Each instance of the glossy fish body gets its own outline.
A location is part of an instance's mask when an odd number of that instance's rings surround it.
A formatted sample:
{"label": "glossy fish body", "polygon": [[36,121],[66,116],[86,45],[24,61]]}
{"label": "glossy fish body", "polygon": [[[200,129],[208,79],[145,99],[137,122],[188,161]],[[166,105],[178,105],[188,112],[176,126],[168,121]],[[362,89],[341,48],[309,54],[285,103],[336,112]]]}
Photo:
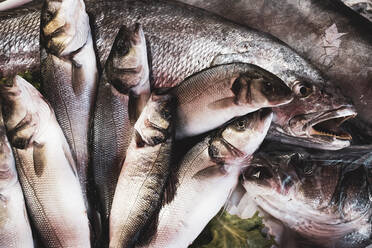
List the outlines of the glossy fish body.
{"label": "glossy fish body", "polygon": [[[42,11],[41,24],[41,65],[42,87],[45,96],[48,100],[55,112],[56,117],[66,137],[71,149],[73,156],[76,161],[77,171],[79,179],[88,211],[90,211],[88,200],[88,177],[89,149],[88,134],[90,131],[90,120],[93,110],[92,108],[96,93],[97,77],[97,71],[94,48],[89,25],[89,18],[85,11],[85,7],[83,1],[76,0],[65,0],[61,2],[46,1]],[[53,18],[49,17],[53,14]]]}
{"label": "glossy fish body", "polygon": [[26,210],[25,202],[20,183],[19,184],[13,153],[7,138],[4,124],[1,115],[1,108],[0,111],[0,185],[0,247],[29,248],[34,247],[32,233]]}
{"label": "glossy fish body", "polygon": [[[133,31],[123,27],[119,32],[104,70],[103,75],[100,81],[94,116],[93,129],[92,164],[95,184],[97,191],[99,202],[104,235],[103,239],[108,243],[109,216],[117,182],[130,140],[132,136],[134,123],[131,122],[129,105],[130,98],[133,97],[130,93],[131,89],[146,88],[150,87],[148,80],[149,76],[145,38],[144,39],[142,28],[138,27]],[[138,90],[138,98],[142,97],[143,90]]]}
{"label": "glossy fish body", "polygon": [[343,94],[351,98],[356,107],[359,116],[368,123],[372,124],[372,111],[368,108],[372,103],[372,89],[370,85],[372,78],[372,25],[342,4],[340,0],[334,1],[330,0],[320,1],[313,0],[297,1],[288,0],[282,1],[268,0],[245,0],[241,1],[223,0],[179,0],[181,1],[217,14],[230,20],[271,34],[283,41],[321,70],[324,75],[331,79],[333,84],[339,86]]}
{"label": "glossy fish body", "polygon": [[16,76],[11,84],[1,85],[1,93],[4,122],[7,130],[7,134],[12,145],[22,187],[31,219],[45,246],[50,247],[90,247],[90,233],[87,215],[81,188],[77,177],[75,163],[66,140],[50,106],[33,86],[18,76]]}
{"label": "glossy fish body", "polygon": [[164,95],[158,96],[153,94],[141,114],[134,127],[135,130],[130,144],[128,148],[125,160],[117,183],[110,216],[110,248],[133,247],[139,239],[143,241],[143,231],[150,226],[152,219],[156,219],[164,196],[165,186],[171,171],[171,152],[173,140],[172,133],[173,124],[172,119],[175,105],[172,99],[169,95]]}
{"label": "glossy fish body", "polygon": [[[326,152],[306,150],[295,147],[280,147],[275,143],[269,145],[255,155],[250,166],[244,173],[244,180],[243,184],[247,192],[239,204],[241,214],[247,206],[253,203],[266,213],[284,224],[285,228],[293,232],[298,239],[311,247],[318,245],[322,247],[365,247],[372,244],[371,236],[372,228],[370,221],[371,215],[371,176],[370,167],[372,159],[371,147],[352,147],[336,152]],[[286,247],[286,240],[278,235],[277,238],[282,247]],[[245,217],[254,214],[254,212],[246,212]]]}
{"label": "glossy fish body", "polygon": [[218,66],[207,69],[188,78],[178,86],[171,90],[171,94],[175,96],[178,102],[177,115],[177,122],[176,139],[193,136],[203,133],[218,127],[235,117],[245,115],[258,109],[264,107],[271,107],[286,104],[293,99],[292,92],[279,78],[256,66],[248,64],[236,63],[232,64]]}
{"label": "glossy fish body", "polygon": [[159,223],[156,232],[149,245],[144,245],[140,247],[162,247],[166,248],[175,247],[188,247],[200,233],[207,224],[218,212],[225,203],[231,193],[237,184],[242,167],[247,163],[251,154],[259,147],[267,132],[272,119],[272,114],[269,109],[252,113],[246,116],[241,117],[231,123],[227,126],[217,131],[216,135],[209,136],[190,150],[181,161],[177,174],[178,182],[175,198],[168,204],[163,206],[159,214]]}
{"label": "glossy fish body", "polygon": [[[320,115],[343,107],[349,110],[348,117],[356,113],[353,108],[345,98],[331,84],[327,83],[318,70],[284,44],[271,36],[234,24],[212,14],[183,4],[159,1],[149,1],[145,0],[137,1],[127,0],[125,1],[96,1],[87,3],[87,11],[92,18],[92,27],[101,63],[105,63],[119,28],[122,25],[130,26],[137,22],[141,24],[148,40],[152,64],[152,74],[155,87],[170,87],[178,84],[188,77],[214,65],[226,64],[234,62],[249,63],[256,65],[276,75],[291,88],[296,87],[303,90],[296,91],[296,96],[292,103],[275,110],[277,116],[274,120],[278,127],[280,138],[297,138],[289,142],[303,145],[320,147],[324,149],[339,149],[349,145],[351,141],[334,136],[325,137],[321,134],[314,135],[309,132],[298,133],[293,131],[288,122],[293,118],[311,113]],[[32,56],[39,50],[37,44],[38,30],[37,23],[38,13],[33,11],[0,18],[0,40],[5,41],[4,46],[0,48],[2,54],[0,72],[5,75],[24,68],[36,68],[39,62]],[[22,20],[27,25],[18,31],[16,28]],[[305,129],[312,125],[304,125],[304,121],[299,121],[298,125]]]}

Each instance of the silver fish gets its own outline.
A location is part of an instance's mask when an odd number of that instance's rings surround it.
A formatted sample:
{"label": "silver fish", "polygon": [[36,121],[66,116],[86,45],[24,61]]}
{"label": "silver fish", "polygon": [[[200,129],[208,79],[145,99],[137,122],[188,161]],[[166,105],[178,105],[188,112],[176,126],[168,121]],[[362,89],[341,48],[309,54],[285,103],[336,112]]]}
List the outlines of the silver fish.
{"label": "silver fish", "polygon": [[178,102],[177,113],[177,119],[176,138],[178,139],[197,135],[208,131],[218,127],[235,117],[242,116],[255,111],[263,107],[271,107],[278,106],[289,103],[293,98],[291,89],[286,86],[286,84],[274,75],[256,66],[250,64],[234,63],[235,64],[221,65],[207,69],[188,78],[178,86],[171,90],[170,93],[175,96]]}
{"label": "silver fish", "polygon": [[[138,112],[142,111],[143,103],[147,100],[150,89],[149,76],[149,71],[147,58],[145,37],[141,26],[137,25],[133,31],[125,27],[120,29],[105,67],[99,86],[93,123],[92,165],[95,184],[99,200],[104,239],[108,242],[108,236],[109,216],[116,185],[130,140],[132,136],[133,126]],[[128,104],[132,101],[141,100],[133,104],[134,108],[129,108]],[[135,112],[130,114],[131,110]]]}
{"label": "silver fish", "polygon": [[76,173],[75,163],[66,140],[50,106],[33,86],[17,75],[11,83],[0,85],[0,96],[2,100],[3,115],[7,133],[15,155],[19,176],[30,215],[37,231],[40,235],[46,247],[79,247],[83,248],[90,247],[90,234],[89,225],[81,188]]}
{"label": "silver fish", "polygon": [[173,141],[172,133],[173,125],[172,121],[174,114],[174,99],[168,95],[163,95],[159,96],[153,94],[141,114],[134,127],[135,130],[130,144],[127,151],[126,158],[121,171],[116,188],[111,210],[110,221],[110,248],[133,247],[138,239],[141,235],[144,228],[149,225],[152,218],[156,218],[164,196],[165,186],[170,173],[171,159],[171,152]]}
{"label": "silver fish", "polygon": [[8,141],[0,107],[0,247],[30,248],[34,247],[32,233],[26,210],[25,202],[20,183],[19,184],[14,158],[11,147]]}
{"label": "silver fish", "polygon": [[178,184],[175,197],[173,201],[163,207],[159,214],[159,223],[156,234],[152,239],[149,245],[144,245],[143,247],[173,248],[188,247],[200,233],[207,224],[218,212],[225,203],[231,193],[237,184],[240,173],[243,167],[257,148],[258,148],[266,135],[273,117],[271,110],[267,109],[263,109],[237,119],[226,126],[218,130],[216,134],[209,136],[190,150],[181,161],[177,174]]}
{"label": "silver fish", "polygon": [[[92,30],[94,31],[98,54],[101,59],[101,65],[105,62],[120,26],[123,25],[130,26],[137,22],[142,25],[148,41],[152,64],[152,73],[155,87],[170,87],[178,84],[186,78],[211,66],[236,62],[248,63],[256,65],[276,75],[288,85],[296,94],[294,101],[290,104],[275,109],[276,115],[274,121],[281,138],[285,137],[284,141],[310,146],[315,146],[327,149],[339,149],[350,145],[350,138],[346,135],[339,136],[335,135],[330,136],[320,133],[314,134],[310,132],[313,125],[329,121],[331,128],[325,128],[326,122],[322,128],[329,133],[333,128],[339,132],[337,127],[344,119],[340,117],[350,117],[355,115],[355,110],[336,88],[326,81],[317,69],[287,46],[273,37],[227,21],[210,13],[179,3],[143,0],[125,0],[123,1],[95,1],[87,3],[87,11],[92,17]],[[31,11],[0,17],[0,39],[4,45],[0,46],[0,74],[7,75],[26,68],[32,69],[37,67],[39,63],[35,55],[38,51],[38,11]],[[302,120],[296,123],[299,129],[304,128],[306,132],[294,132],[288,124],[294,116],[305,116],[306,121]],[[309,113],[321,115],[329,112],[327,119],[315,120],[313,115],[307,116]],[[340,114],[339,109],[345,109]]]}
{"label": "silver fish", "polygon": [[[332,152],[310,151],[293,147],[284,147],[274,143],[256,153],[250,165],[243,174],[245,180],[243,184],[247,192],[240,202],[238,208],[242,212],[252,203],[258,206],[263,211],[283,223],[285,228],[294,233],[293,237],[297,237],[301,242],[308,243],[309,247],[365,247],[372,243],[371,235],[372,227],[370,221],[372,213],[371,208],[371,176],[370,167],[372,159],[371,147],[348,148],[341,151]],[[288,240],[279,236],[277,238],[281,247],[287,247]],[[306,246],[302,243],[297,245],[301,247]]]}
{"label": "silver fish", "polygon": [[41,65],[42,87],[45,96],[55,111],[56,117],[64,133],[71,148],[77,167],[77,171],[79,179],[88,211],[91,210],[88,203],[88,160],[89,156],[88,137],[91,114],[96,92],[97,82],[97,68],[91,35],[88,16],[85,10],[84,2],[79,0],[71,0],[55,1],[51,0],[45,2],[41,15]]}
{"label": "silver fish", "polygon": [[[289,0],[280,1],[272,0],[243,0],[239,1],[227,0],[179,0],[181,1],[217,14],[234,22],[254,28],[271,34],[283,41],[321,70],[324,75],[331,79],[333,84],[339,86],[343,94],[351,98],[354,103],[360,119],[366,121],[369,126],[372,122],[372,112],[369,107],[372,103],[372,91],[370,85],[372,78],[372,28],[371,24],[343,5],[340,0],[326,0],[322,1],[312,0],[293,1]],[[368,127],[369,131],[372,135],[372,130]]]}

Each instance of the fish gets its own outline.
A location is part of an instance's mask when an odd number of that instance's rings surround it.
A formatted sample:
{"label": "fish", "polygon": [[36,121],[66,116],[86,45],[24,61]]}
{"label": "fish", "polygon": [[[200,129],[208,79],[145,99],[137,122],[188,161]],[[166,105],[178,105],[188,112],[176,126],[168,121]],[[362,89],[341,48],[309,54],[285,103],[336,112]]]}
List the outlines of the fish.
{"label": "fish", "polygon": [[89,18],[85,10],[84,2],[79,0],[52,1],[45,1],[41,14],[40,35],[41,60],[40,64],[41,68],[41,89],[45,97],[51,105],[55,112],[56,117],[66,137],[72,152],[73,156],[76,161],[77,172],[90,218],[95,218],[95,214],[92,209],[89,197],[93,190],[89,186],[89,141],[90,123],[96,94],[98,71],[89,22]]}
{"label": "fish", "polygon": [[32,232],[26,210],[25,202],[21,186],[18,177],[15,164],[15,159],[11,147],[7,138],[4,123],[2,118],[1,107],[0,109],[0,247],[30,248],[34,247]]}
{"label": "fish", "polygon": [[233,118],[238,116],[242,116],[255,111],[263,107],[274,107],[289,103],[293,98],[291,89],[281,80],[274,75],[252,64],[234,63],[209,68],[188,78],[183,82],[171,90],[170,92],[177,100],[178,105],[177,110],[177,118],[176,139],[180,139],[198,135],[216,128],[222,125]]}
{"label": "fish", "polygon": [[130,144],[127,151],[125,160],[121,170],[115,191],[110,216],[110,248],[133,247],[137,241],[141,238],[143,230],[151,224],[151,219],[156,217],[161,206],[166,184],[171,170],[171,155],[173,144],[173,120],[175,104],[174,99],[171,95],[160,95],[152,94],[148,102],[136,123]]}
{"label": "fish", "polygon": [[25,198],[29,214],[36,231],[40,236],[44,246],[49,247],[90,247],[90,235],[89,224],[81,187],[78,180],[75,162],[65,137],[57,121],[51,106],[33,86],[18,75],[12,79],[0,85],[0,96],[2,103],[2,111],[8,138],[13,150],[19,177]]}
{"label": "fish", "polygon": [[[372,230],[371,221],[371,170],[370,172],[372,157],[371,146],[352,146],[339,151],[320,151],[290,146],[280,146],[276,143],[270,143],[263,146],[254,156],[250,164],[243,173],[243,185],[247,193],[243,197],[238,205],[238,212],[246,217],[253,215],[255,211],[244,211],[251,204],[256,205],[259,210],[267,214],[284,225],[284,227],[293,233],[292,237],[296,237],[299,247],[365,247],[372,244],[371,234]],[[288,247],[287,240],[279,236],[278,239],[280,247]]]}
{"label": "fish", "polygon": [[[152,78],[153,88],[176,86],[190,76],[212,66],[237,62],[254,64],[277,76],[287,84],[296,94],[294,99],[291,103],[275,109],[275,114],[273,130],[279,130],[277,135],[272,136],[277,139],[281,138],[289,143],[326,149],[340,149],[350,145],[350,137],[346,134],[336,135],[328,129],[335,129],[340,132],[338,126],[347,117],[354,117],[356,113],[355,109],[336,87],[326,80],[318,70],[291,48],[272,36],[228,21],[214,14],[180,3],[172,2],[143,0],[137,1],[130,0],[118,1],[87,1],[87,11],[90,15],[93,35],[101,65],[105,63],[117,33],[121,25],[131,26],[135,23],[141,23],[148,42],[148,52],[151,56]],[[3,76],[27,69],[34,70],[41,63],[37,60],[39,31],[38,26],[40,12],[33,9],[28,11],[19,11],[0,17],[0,72]],[[329,127],[322,131],[315,134],[311,133],[314,114],[322,115],[328,113],[327,119],[318,120],[318,124],[329,121]],[[293,117],[305,116],[302,120],[297,122],[295,130],[288,124]],[[307,132],[298,132],[302,127]]]}
{"label": "fish", "polygon": [[180,161],[179,168],[176,174],[178,182],[174,198],[171,202],[163,206],[159,214],[159,223],[157,227],[157,231],[148,244],[136,246],[139,247],[165,247],[169,248],[174,247],[180,248],[189,246],[197,237],[208,223],[219,211],[223,206],[238,183],[239,176],[243,167],[247,165],[252,155],[265,138],[273,117],[271,109],[266,108],[241,117],[237,118],[207,137],[192,148],[186,154]]}
{"label": "fish", "polygon": [[[372,79],[372,24],[344,5],[341,0],[327,0],[323,1],[309,0],[297,1],[287,0],[278,2],[274,0],[244,0],[240,1],[224,0],[180,0],[180,2],[186,3],[214,13],[234,22],[266,32],[271,34],[287,44],[316,67],[340,89],[342,94],[351,99],[359,116],[354,120],[366,123],[365,132],[372,132],[370,126],[372,122],[372,112],[369,107],[372,103],[372,90],[370,86]],[[356,1],[362,4],[365,1]]]}
{"label": "fish", "polygon": [[0,3],[0,11],[8,11],[15,8],[25,5],[25,4],[30,2],[33,0],[6,0],[1,2]]}
{"label": "fish", "polygon": [[[150,92],[149,71],[146,49],[146,42],[141,25],[136,25],[133,30],[123,26],[118,33],[111,52],[99,83],[98,93],[93,120],[92,164],[95,186],[97,190],[97,197],[99,201],[102,225],[104,233],[102,238],[108,245],[109,216],[117,181],[119,177],[122,164],[125,159],[126,152],[132,136],[134,124],[136,120],[136,116],[142,111],[143,103],[147,101],[149,90]],[[133,108],[128,107],[132,99],[133,107]]]}

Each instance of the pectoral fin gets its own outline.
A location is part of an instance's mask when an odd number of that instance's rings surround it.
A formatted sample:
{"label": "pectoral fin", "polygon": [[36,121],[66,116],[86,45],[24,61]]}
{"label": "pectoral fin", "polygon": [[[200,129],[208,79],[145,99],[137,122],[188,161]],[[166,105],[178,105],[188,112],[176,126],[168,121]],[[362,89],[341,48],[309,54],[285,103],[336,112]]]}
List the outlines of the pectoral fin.
{"label": "pectoral fin", "polygon": [[204,180],[209,179],[218,178],[225,175],[226,173],[226,172],[222,166],[218,165],[215,165],[208,167],[196,173],[193,177],[194,179],[199,180]]}
{"label": "pectoral fin", "polygon": [[226,97],[228,98],[224,98],[211,103],[209,103],[207,107],[210,109],[216,110],[225,109],[236,105],[236,102],[235,97]]}

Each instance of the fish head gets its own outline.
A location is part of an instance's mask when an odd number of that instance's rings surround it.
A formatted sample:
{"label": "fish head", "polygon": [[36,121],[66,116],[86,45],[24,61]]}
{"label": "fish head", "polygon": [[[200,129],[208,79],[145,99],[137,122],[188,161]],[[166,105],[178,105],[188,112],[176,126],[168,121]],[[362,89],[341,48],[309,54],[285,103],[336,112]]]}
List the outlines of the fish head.
{"label": "fish head", "polygon": [[136,142],[138,143],[143,142],[149,145],[156,145],[163,142],[168,139],[171,134],[172,129],[171,124],[172,118],[174,114],[175,99],[170,95],[157,95],[153,93],[147,103],[147,104],[141,114],[134,127],[140,137],[140,142]]}
{"label": "fish head", "polygon": [[[331,150],[337,150],[349,146],[352,138],[350,134],[345,131],[340,127],[343,122],[356,116],[356,111],[353,105],[340,93],[339,89],[332,87],[329,83],[321,84],[312,83],[308,80],[295,80],[291,86],[294,96],[293,102],[275,109],[275,115],[272,128],[279,137],[289,137],[281,139],[285,142],[287,139],[291,143],[298,144],[310,147]],[[296,136],[297,140],[289,139]]]}
{"label": "fish head", "polygon": [[251,100],[254,104],[265,107],[271,107],[278,106],[289,103],[293,100],[293,95],[291,89],[280,79],[274,75],[260,68],[256,67],[256,70],[248,75],[243,76],[241,80],[243,81],[245,80],[250,82],[250,89],[247,94],[247,98],[251,98]]}
{"label": "fish head", "polygon": [[273,116],[271,109],[265,108],[238,118],[232,121],[219,131],[213,139],[210,140],[209,153],[212,158],[226,162],[229,160],[235,160],[238,158],[246,159],[259,147],[267,133]]}
{"label": "fish head", "polygon": [[53,113],[53,110],[40,93],[30,84],[20,76],[16,76],[9,82],[4,84],[0,84],[0,96],[2,104],[2,109],[5,127],[6,127],[9,141],[14,148],[24,149],[30,146],[35,140],[39,131],[48,125],[48,121],[51,117]]}
{"label": "fish head", "polygon": [[82,48],[86,43],[90,33],[89,18],[85,10],[85,3],[81,0],[52,0],[48,1],[45,1],[41,16],[41,42],[46,49],[51,53],[57,56],[65,56],[75,52]]}
{"label": "fish head", "polygon": [[143,30],[140,24],[136,24],[133,31],[124,26],[120,28],[115,40],[111,51],[108,60],[107,60],[105,69],[110,83],[122,94],[126,94],[130,91],[134,91],[136,94],[136,89],[143,87],[147,87],[143,84],[148,84],[149,74],[149,70],[145,37]]}

